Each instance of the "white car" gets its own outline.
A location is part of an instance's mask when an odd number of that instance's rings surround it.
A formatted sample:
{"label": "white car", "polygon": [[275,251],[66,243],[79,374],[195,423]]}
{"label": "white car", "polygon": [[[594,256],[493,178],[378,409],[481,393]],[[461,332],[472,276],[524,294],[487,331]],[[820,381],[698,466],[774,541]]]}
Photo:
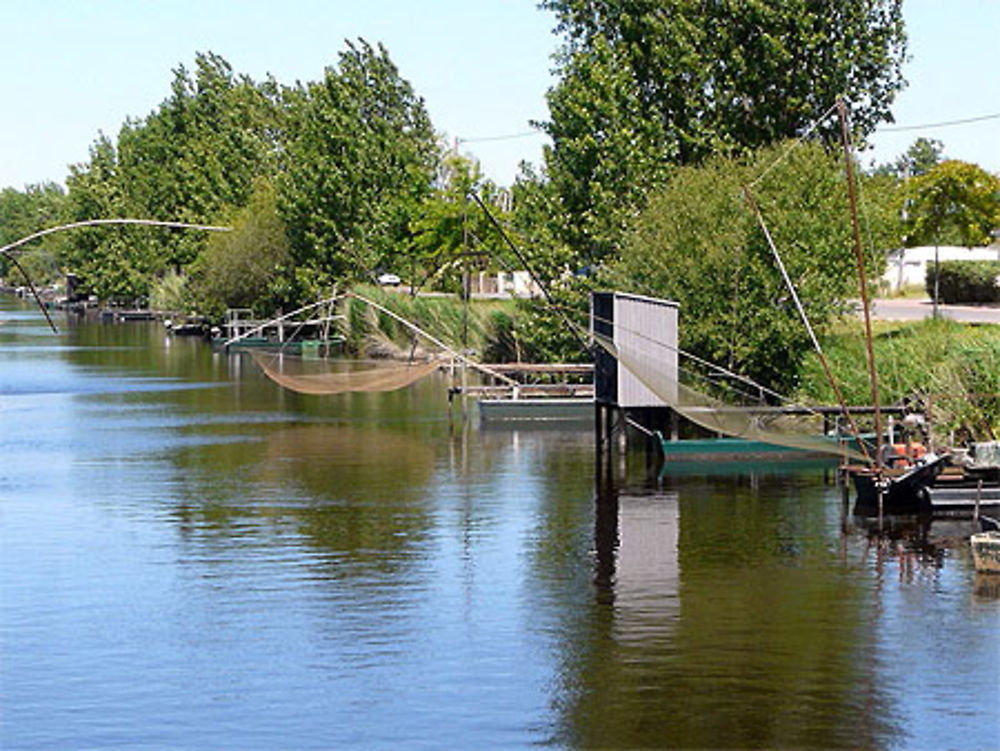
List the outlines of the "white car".
{"label": "white car", "polygon": [[378,276],[377,280],[380,285],[387,286],[397,286],[401,284],[401,279],[397,274],[385,273]]}

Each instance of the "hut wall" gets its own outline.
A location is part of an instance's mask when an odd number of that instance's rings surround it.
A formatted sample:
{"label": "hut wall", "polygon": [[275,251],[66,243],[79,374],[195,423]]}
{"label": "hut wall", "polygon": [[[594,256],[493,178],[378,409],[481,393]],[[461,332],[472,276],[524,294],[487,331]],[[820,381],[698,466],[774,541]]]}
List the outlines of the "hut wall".
{"label": "hut wall", "polygon": [[[642,358],[661,364],[660,374],[674,386],[674,392],[667,395],[676,403],[676,387],[678,375],[677,335],[678,317],[678,304],[672,301],[616,292],[597,292],[592,297],[592,329],[611,338],[616,344],[642,353]],[[595,376],[597,401],[625,408],[658,407],[667,405],[630,371],[609,354],[602,352],[598,358]]]}

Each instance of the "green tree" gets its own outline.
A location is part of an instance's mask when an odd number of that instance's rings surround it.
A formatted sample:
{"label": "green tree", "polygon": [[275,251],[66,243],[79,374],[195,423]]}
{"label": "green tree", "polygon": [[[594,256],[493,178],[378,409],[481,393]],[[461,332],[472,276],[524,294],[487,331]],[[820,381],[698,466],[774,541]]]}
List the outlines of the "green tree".
{"label": "green tree", "polygon": [[275,187],[265,178],[257,178],[249,203],[244,207],[223,214],[221,221],[232,228],[232,232],[216,233],[209,237],[205,249],[191,267],[191,298],[198,310],[215,318],[220,318],[227,308],[254,308],[261,315],[269,314],[283,302],[281,285],[292,259],[284,224],[279,215]]}
{"label": "green tree", "polygon": [[875,169],[875,174],[896,177],[902,179],[919,176],[925,174],[942,161],[943,143],[935,139],[929,139],[922,137],[915,140],[903,155],[899,156],[894,162],[881,165]]}
{"label": "green tree", "polygon": [[491,214],[503,224],[508,223],[509,217],[501,200],[501,190],[491,181],[484,178],[478,162],[459,154],[449,153],[443,157],[434,189],[421,205],[419,213],[411,223],[413,266],[419,266],[425,278],[438,288],[462,291],[461,277],[463,269],[500,270],[512,268],[517,263],[485,214],[470,196],[474,193],[489,207]]}
{"label": "green tree", "polygon": [[289,231],[293,256],[299,269],[298,282],[303,288],[370,277],[379,266],[395,267],[397,254],[405,254],[410,241],[409,225],[433,182],[436,153],[434,133],[423,102],[401,76],[383,47],[374,48],[363,40],[340,54],[339,69],[327,68],[323,81],[288,92],[290,125],[285,170],[279,189],[282,209]]}
{"label": "green tree", "polygon": [[[7,187],[0,192],[0,247],[9,244],[40,231],[67,222],[68,204],[65,190],[60,185],[49,183],[29,185],[22,191]],[[40,239],[18,253],[23,257],[20,262],[31,266],[30,273],[34,282],[51,281],[56,275],[60,253],[65,244],[65,236],[53,235]],[[0,277],[7,277],[11,267],[5,255],[0,255]],[[41,272],[40,276],[34,272]]]}
{"label": "green tree", "polygon": [[[852,123],[859,137],[871,133],[879,122],[889,119],[892,100],[903,84],[901,70],[906,44],[900,0],[860,0],[848,3],[835,0],[722,0],[709,3],[695,0],[543,0],[542,7],[554,12],[565,43],[557,59],[560,81],[548,94],[551,119],[544,127],[554,142],[545,155],[547,171],[571,219],[566,223],[566,240],[588,263],[614,256],[621,248],[621,230],[642,206],[647,192],[669,173],[669,166],[695,164],[712,154],[738,152],[797,136],[841,96],[852,98]],[[836,133],[834,122],[826,132]]]}
{"label": "green tree", "polygon": [[939,284],[937,247],[943,242],[953,242],[968,247],[989,244],[993,232],[1000,227],[1000,180],[976,165],[956,160],[948,160],[935,166],[926,173],[906,182],[904,191],[907,213],[905,244],[909,246],[927,244],[936,246],[932,280],[929,285],[934,305],[934,318],[938,316]]}
{"label": "green tree", "polygon": [[[746,161],[716,156],[701,166],[682,167],[652,199],[628,239],[626,252],[613,268],[615,287],[679,301],[681,346],[695,354],[789,392],[811,343],[757,220],[746,203],[742,188],[769,167],[774,167],[754,188],[756,199],[811,322],[821,332],[857,293],[858,285],[842,161],[816,144],[805,144],[790,152],[784,161],[777,163],[787,145],[765,148]],[[890,242],[895,222],[890,211],[871,211],[869,225],[873,246],[880,249]],[[867,274],[876,279],[885,263],[881,254],[868,253]],[[862,193],[872,202],[879,194],[869,184]]]}
{"label": "green tree", "polygon": [[[153,274],[163,270],[162,260],[147,241],[150,232],[129,228],[88,228],[74,232],[63,256],[66,267],[79,276],[83,285],[103,300],[126,302],[142,297],[148,290],[148,280]],[[119,173],[117,151],[111,139],[102,134],[90,148],[90,162],[71,166],[67,180],[71,218],[77,221],[98,218],[128,217],[129,205]]]}
{"label": "green tree", "polygon": [[939,164],[907,183],[905,193],[909,205],[906,241],[908,245],[937,243],[950,231],[950,237],[965,247],[988,244],[992,238],[992,232],[1000,226],[1000,180],[976,165],[956,160],[949,160]]}
{"label": "green tree", "polygon": [[636,207],[642,207],[650,189],[661,182],[669,172],[669,166],[679,158],[678,144],[668,137],[664,122],[653,114],[641,96],[632,73],[606,39],[598,35],[587,49],[569,54],[562,68],[562,81],[548,95],[551,120],[545,127],[554,142],[543,150],[548,177],[558,198],[558,211],[567,221],[555,220],[566,243],[575,250],[580,267],[595,263],[614,254],[629,220],[633,217]]}
{"label": "green tree", "polygon": [[566,242],[569,215],[561,209],[561,199],[556,190],[554,183],[527,163],[522,163],[520,171],[511,190],[513,206],[511,221],[515,236],[529,255],[533,270],[544,280],[552,280],[562,276],[568,271],[579,269],[583,264],[580,258]]}
{"label": "green tree", "polygon": [[[246,76],[236,76],[228,62],[214,53],[198,53],[193,75],[182,66],[175,70],[169,98],[143,121],[129,121],[123,126],[118,139],[119,167],[130,203],[147,217],[165,216],[179,221],[204,222],[224,206],[245,206],[255,177],[275,174],[278,148],[273,133],[280,120],[281,106],[276,88],[272,84],[258,85]],[[205,238],[195,234],[168,237],[159,232],[157,238],[169,261],[177,270],[194,260]]]}
{"label": "green tree", "polygon": [[[245,77],[235,75],[226,60],[212,53],[198,53],[193,74],[181,66],[175,70],[169,97],[144,119],[127,119],[115,141],[101,134],[91,149],[89,162],[72,167],[68,183],[74,220],[119,217],[146,218],[205,223],[223,207],[246,205],[255,176],[273,175],[279,167],[283,109],[279,88],[270,80],[260,85]],[[84,275],[95,292],[107,299],[131,299],[147,295],[152,278],[169,268],[179,271],[193,260],[205,244],[201,234],[130,228],[93,230],[75,235],[67,261]]]}

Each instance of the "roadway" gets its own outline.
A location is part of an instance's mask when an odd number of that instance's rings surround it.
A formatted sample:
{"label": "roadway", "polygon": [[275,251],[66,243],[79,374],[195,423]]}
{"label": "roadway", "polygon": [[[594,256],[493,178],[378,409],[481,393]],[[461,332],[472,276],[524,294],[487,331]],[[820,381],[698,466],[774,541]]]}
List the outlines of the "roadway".
{"label": "roadway", "polygon": [[[928,299],[879,298],[873,301],[872,314],[874,318],[883,320],[912,321],[933,317],[933,303]],[[939,309],[940,316],[967,323],[981,323],[1000,324],[1000,306],[990,305],[946,305],[940,304]]]}

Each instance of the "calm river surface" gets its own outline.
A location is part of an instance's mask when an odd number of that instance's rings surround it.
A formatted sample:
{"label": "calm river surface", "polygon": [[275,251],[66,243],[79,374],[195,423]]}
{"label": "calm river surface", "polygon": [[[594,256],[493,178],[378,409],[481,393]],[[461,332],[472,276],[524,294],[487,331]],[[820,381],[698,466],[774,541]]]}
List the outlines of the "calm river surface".
{"label": "calm river surface", "polygon": [[882,541],[843,513],[840,493],[816,466],[778,473],[763,466],[727,472],[709,466],[647,482],[639,466],[621,488],[596,504],[593,437],[589,428],[479,427],[448,411],[445,380],[435,377],[401,393],[307,397],[284,392],[263,377],[248,357],[214,354],[205,343],[167,337],[158,325],[61,324],[54,336],[36,311],[5,299],[0,311],[0,748],[38,749],[625,748],[755,748],[994,749],[1000,747],[1000,582],[974,575],[963,523],[899,529]]}

